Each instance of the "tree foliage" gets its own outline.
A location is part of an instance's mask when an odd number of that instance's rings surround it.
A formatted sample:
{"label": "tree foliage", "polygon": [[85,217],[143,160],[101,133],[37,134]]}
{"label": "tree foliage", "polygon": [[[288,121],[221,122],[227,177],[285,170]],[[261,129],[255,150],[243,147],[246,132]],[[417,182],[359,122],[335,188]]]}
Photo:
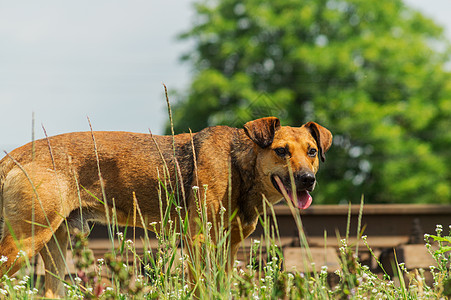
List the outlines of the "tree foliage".
{"label": "tree foliage", "polygon": [[194,42],[194,49],[183,58],[194,66],[194,77],[183,101],[179,101],[173,109],[176,132],[196,131],[211,125],[222,124],[238,126],[251,119],[269,115],[278,116],[284,125],[299,125],[312,119],[328,128],[334,133],[334,143],[320,172],[319,185],[314,197],[316,203],[337,203],[343,201],[359,201],[361,194],[371,203],[404,202],[445,202],[451,199],[451,81],[450,73],[446,68],[450,52],[442,29],[420,13],[408,7],[400,0],[226,0],[218,1],[198,0],[195,5],[198,20],[191,30],[180,36]]}

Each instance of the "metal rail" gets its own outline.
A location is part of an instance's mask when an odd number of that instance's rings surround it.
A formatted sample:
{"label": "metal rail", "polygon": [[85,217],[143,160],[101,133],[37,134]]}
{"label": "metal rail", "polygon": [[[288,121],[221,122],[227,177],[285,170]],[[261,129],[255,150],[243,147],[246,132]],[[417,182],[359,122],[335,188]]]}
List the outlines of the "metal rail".
{"label": "metal rail", "polygon": [[[382,204],[374,205],[364,205],[361,221],[362,234],[367,236],[367,241],[371,249],[380,259],[387,269],[391,269],[394,248],[396,249],[398,262],[405,261],[407,268],[427,268],[434,263],[424,246],[424,233],[434,234],[436,225],[441,224],[445,230],[443,234],[448,234],[451,217],[451,205]],[[330,272],[339,267],[337,250],[341,245],[340,239],[346,236],[349,216],[349,233],[348,243],[359,246],[359,255],[362,262],[376,269],[377,265],[366,247],[357,236],[358,221],[360,205],[315,205],[301,212],[301,219],[310,250],[320,261],[315,265],[320,266],[324,263],[328,264]],[[283,249],[287,267],[297,265],[297,270],[306,270],[306,266],[299,265],[300,257],[303,253],[303,246],[299,241],[299,232],[289,207],[277,204],[274,208],[281,244]],[[107,231],[104,226],[96,225],[90,236],[90,245],[98,257],[110,249],[111,245],[108,240]],[[246,255],[252,239],[264,239],[264,229],[259,225],[256,230],[243,244],[241,255]],[[139,240],[143,233],[142,229],[138,229],[135,237]],[[271,223],[275,221],[272,215],[268,211],[268,218]],[[133,230],[129,229],[127,238],[132,238]],[[322,260],[327,256],[327,261]]]}
{"label": "metal rail", "polygon": [[[369,237],[386,237],[386,242],[381,241],[384,247],[393,247],[403,243],[415,244],[424,243],[424,233],[434,234],[436,225],[442,225],[447,235],[451,221],[451,205],[395,204],[364,205],[362,215],[361,228],[364,229],[363,234]],[[301,217],[306,237],[315,239],[323,238],[325,230],[328,237],[336,239],[337,233],[342,237],[345,237],[348,221],[349,205],[317,205],[301,212]],[[286,237],[291,236],[298,237],[298,231],[293,217],[289,208],[283,205],[274,207],[280,235]],[[350,210],[350,223],[349,236],[353,237],[357,237],[357,228],[360,205],[351,205]],[[261,235],[262,231],[260,227],[253,235]]]}
{"label": "metal rail", "polygon": [[[369,239],[378,239],[376,247],[394,247],[404,243],[415,244],[424,244],[424,233],[434,234],[436,225],[442,225],[446,235],[451,221],[451,205],[395,204],[364,205],[361,223],[363,235],[367,235]],[[346,236],[349,208],[350,210],[350,219],[349,236],[352,238],[357,236],[357,228],[360,205],[337,205],[313,205],[309,209],[301,211],[301,218],[305,234],[307,238],[318,243],[324,238],[325,231],[329,240],[336,240],[337,236],[342,237]],[[276,205],[274,208],[280,237],[295,239],[299,237],[299,232],[294,218],[288,206],[284,205]],[[95,225],[89,239],[108,239],[106,227],[100,225]],[[263,236],[263,228],[259,225],[251,237],[257,238]],[[137,229],[136,237],[143,235],[142,229]],[[269,220],[274,221],[270,212],[267,212]],[[127,233],[133,233],[130,228]]]}

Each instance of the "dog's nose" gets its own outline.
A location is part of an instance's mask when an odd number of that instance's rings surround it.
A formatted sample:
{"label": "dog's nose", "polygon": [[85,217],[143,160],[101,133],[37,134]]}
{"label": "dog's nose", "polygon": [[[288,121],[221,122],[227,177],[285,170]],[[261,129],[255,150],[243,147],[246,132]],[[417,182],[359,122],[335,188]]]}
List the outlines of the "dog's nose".
{"label": "dog's nose", "polygon": [[316,180],[315,175],[312,173],[304,173],[298,177],[298,181],[297,181],[300,188],[308,189],[314,187]]}

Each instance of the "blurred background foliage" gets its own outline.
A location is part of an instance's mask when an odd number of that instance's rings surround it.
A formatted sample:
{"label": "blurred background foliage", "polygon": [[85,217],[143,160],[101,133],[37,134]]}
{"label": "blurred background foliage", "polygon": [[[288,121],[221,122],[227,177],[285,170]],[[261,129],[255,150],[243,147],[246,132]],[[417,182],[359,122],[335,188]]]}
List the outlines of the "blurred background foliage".
{"label": "blurred background foliage", "polygon": [[334,135],[334,143],[319,173],[319,185],[314,195],[315,204],[358,202],[363,193],[367,203],[445,203],[451,201],[451,99],[450,48],[441,28],[420,13],[408,7],[400,0],[227,0],[217,1],[199,0],[195,3],[196,24],[179,38],[193,42],[193,49],[182,58],[193,65],[193,79],[188,91],[178,91],[180,100],[173,106],[175,132],[197,131],[207,126],[221,124],[239,127],[248,120],[271,115],[279,117],[283,125],[298,126],[310,120],[316,121],[331,130]]}

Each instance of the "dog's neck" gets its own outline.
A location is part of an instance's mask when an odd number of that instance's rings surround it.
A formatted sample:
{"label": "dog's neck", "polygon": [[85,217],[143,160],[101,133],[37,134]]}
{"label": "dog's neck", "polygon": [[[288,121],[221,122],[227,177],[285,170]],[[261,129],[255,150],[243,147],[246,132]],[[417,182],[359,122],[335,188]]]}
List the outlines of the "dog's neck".
{"label": "dog's neck", "polygon": [[254,149],[254,144],[248,137],[242,129],[237,130],[237,131],[232,144],[231,158],[232,162],[232,178],[236,178],[232,182],[232,189],[238,192],[240,196],[237,203],[241,216],[242,221],[246,223],[253,223],[262,211],[262,197],[260,184],[261,184],[256,175],[256,155]]}

